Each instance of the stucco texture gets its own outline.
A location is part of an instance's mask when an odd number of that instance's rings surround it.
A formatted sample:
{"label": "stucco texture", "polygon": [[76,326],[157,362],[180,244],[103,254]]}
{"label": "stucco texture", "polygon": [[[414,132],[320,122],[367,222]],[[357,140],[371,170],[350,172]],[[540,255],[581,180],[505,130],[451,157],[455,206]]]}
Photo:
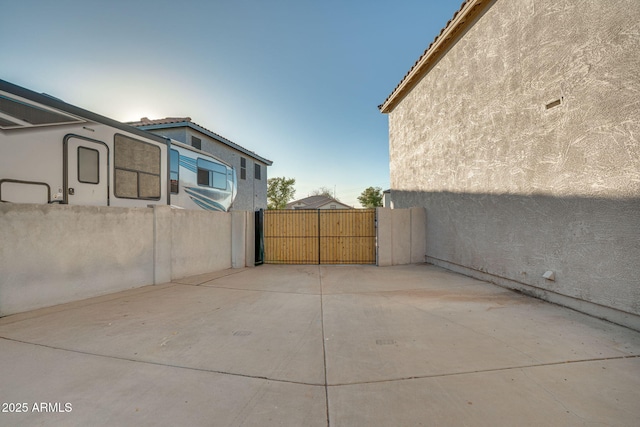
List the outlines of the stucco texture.
{"label": "stucco texture", "polygon": [[0,316],[141,286],[153,282],[153,210],[144,208],[88,207],[61,205],[34,205],[0,204]]}
{"label": "stucco texture", "polygon": [[[427,256],[488,274],[635,315],[640,314],[640,154],[640,2],[635,0],[591,1],[541,0],[497,0],[481,15],[389,115],[392,201],[395,207],[425,206],[427,214]],[[556,272],[555,282],[541,278],[547,269]]]}
{"label": "stucco texture", "polygon": [[[222,270],[253,264],[253,257],[246,258],[246,253],[253,255],[253,241],[246,238],[246,227],[253,227],[253,214],[172,209],[167,206],[155,206],[151,208],[131,208],[0,203],[0,316],[82,299],[152,284],[160,284],[190,276]],[[232,215],[236,216],[232,230]]]}

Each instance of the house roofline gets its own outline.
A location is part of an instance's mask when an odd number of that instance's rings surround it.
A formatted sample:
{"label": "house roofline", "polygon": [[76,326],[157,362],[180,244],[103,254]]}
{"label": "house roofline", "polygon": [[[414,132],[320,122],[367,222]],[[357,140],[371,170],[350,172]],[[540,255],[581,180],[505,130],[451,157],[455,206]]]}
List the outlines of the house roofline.
{"label": "house roofline", "polygon": [[475,23],[476,18],[480,16],[495,0],[466,0],[439,34],[416,62],[405,76],[383,103],[377,107],[381,112],[386,114],[391,112],[431,69],[457,41],[461,35]]}
{"label": "house roofline", "polygon": [[[286,209],[290,209],[311,210],[318,209],[323,206],[334,203],[339,204],[353,210],[353,207],[346,204],[332,197],[321,195],[317,195],[315,196],[308,196],[304,198],[293,201],[286,204]],[[303,204],[303,207],[293,207],[297,204]],[[314,201],[309,203],[304,202],[312,198]]]}
{"label": "house roofline", "polygon": [[137,128],[145,130],[153,130],[185,127],[190,128],[219,141],[228,146],[247,155],[248,156],[269,166],[273,165],[273,161],[262,157],[251,151],[197,124],[190,121],[178,121],[178,122],[143,125],[136,126]]}

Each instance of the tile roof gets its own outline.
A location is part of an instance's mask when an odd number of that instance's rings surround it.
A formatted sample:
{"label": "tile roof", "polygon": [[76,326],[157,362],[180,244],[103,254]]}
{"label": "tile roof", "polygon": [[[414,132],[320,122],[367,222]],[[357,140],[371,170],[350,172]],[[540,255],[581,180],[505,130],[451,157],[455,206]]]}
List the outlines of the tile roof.
{"label": "tile roof", "polygon": [[129,125],[137,127],[142,126],[161,124],[165,124],[185,122],[191,122],[191,117],[170,117],[159,119],[150,119],[146,117],[142,117],[139,122],[128,122]]}
{"label": "tile roof", "polygon": [[188,127],[196,130],[215,139],[232,148],[244,153],[253,158],[270,166],[273,162],[251,151],[192,121],[190,117],[170,117],[158,119],[150,119],[146,117],[142,117],[139,122],[127,122],[128,125],[140,128],[149,131],[159,129],[182,127]]}
{"label": "tile roof", "polygon": [[464,0],[459,10],[455,12],[453,16],[403,78],[383,103],[378,107],[382,113],[390,113],[402,99],[419,81],[456,41],[463,32],[474,23],[476,18],[492,4],[492,0]]}

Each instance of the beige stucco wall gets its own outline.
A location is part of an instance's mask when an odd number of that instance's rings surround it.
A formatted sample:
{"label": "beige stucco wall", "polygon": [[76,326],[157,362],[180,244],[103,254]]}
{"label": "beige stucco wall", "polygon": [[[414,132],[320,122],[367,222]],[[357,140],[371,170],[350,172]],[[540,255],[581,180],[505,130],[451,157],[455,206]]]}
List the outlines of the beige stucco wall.
{"label": "beige stucco wall", "polygon": [[376,230],[377,266],[386,266],[425,262],[426,248],[426,213],[424,208],[416,207],[409,209],[376,208]]}
{"label": "beige stucco wall", "polygon": [[0,203],[0,316],[152,284],[164,283],[187,276],[253,264],[253,243],[247,236],[253,229],[253,213],[237,212],[230,213],[178,210],[165,206],[141,208],[90,207],[62,205],[25,205]]}
{"label": "beige stucco wall", "polygon": [[[549,0],[497,0],[444,56],[389,115],[392,201],[396,207],[425,206],[427,214],[427,254],[431,262],[473,274],[625,324],[637,322],[640,311],[640,146],[640,2],[635,0],[589,1]],[[555,282],[541,277],[548,269],[557,273]],[[546,105],[560,99],[560,105],[547,110]]]}

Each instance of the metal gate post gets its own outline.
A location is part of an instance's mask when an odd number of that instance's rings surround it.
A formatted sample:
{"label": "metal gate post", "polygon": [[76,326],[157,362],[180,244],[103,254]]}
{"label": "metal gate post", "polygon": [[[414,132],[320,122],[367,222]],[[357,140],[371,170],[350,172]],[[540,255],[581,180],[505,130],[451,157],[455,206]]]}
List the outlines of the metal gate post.
{"label": "metal gate post", "polygon": [[264,250],[264,209],[260,209],[254,213],[255,223],[255,250],[254,265],[258,266],[263,264],[265,255]]}

